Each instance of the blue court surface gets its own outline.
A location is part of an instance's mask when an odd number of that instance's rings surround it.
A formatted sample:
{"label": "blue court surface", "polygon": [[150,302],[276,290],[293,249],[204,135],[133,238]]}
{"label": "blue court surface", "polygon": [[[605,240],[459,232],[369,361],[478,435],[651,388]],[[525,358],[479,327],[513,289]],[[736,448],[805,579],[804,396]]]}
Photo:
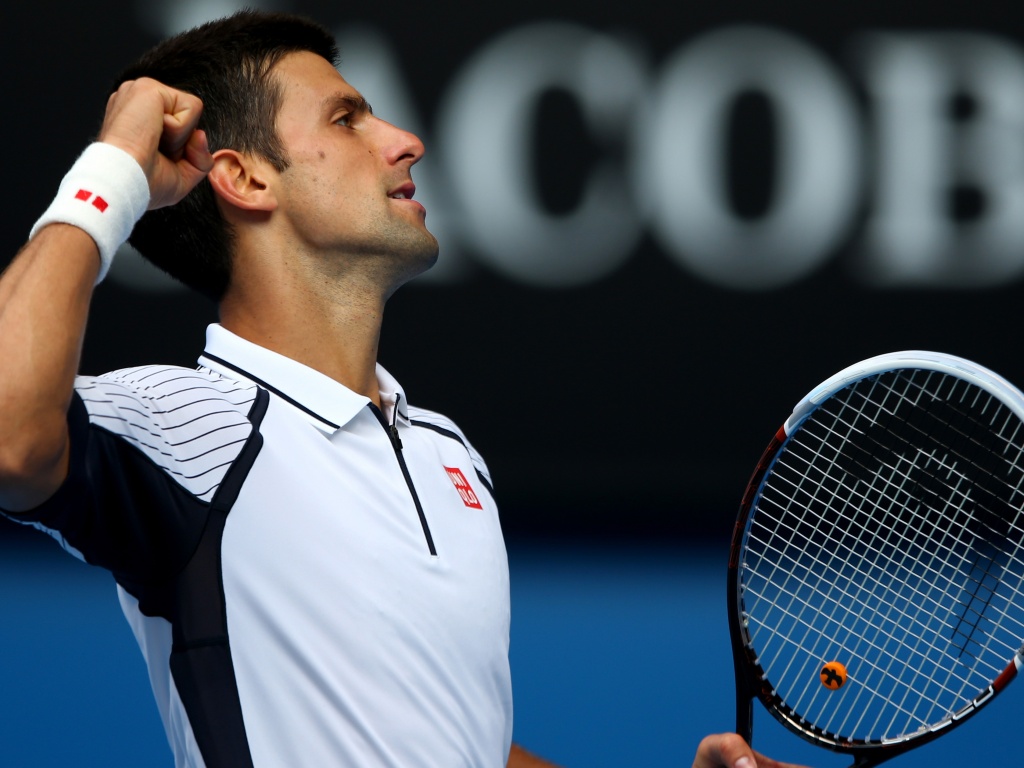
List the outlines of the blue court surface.
{"label": "blue court surface", "polygon": [[[704,733],[732,728],[734,686],[723,602],[726,544],[715,541],[687,547],[623,545],[556,546],[516,541],[509,544],[513,584],[512,664],[516,689],[516,741],[568,768],[689,767],[696,744]],[[171,762],[137,649],[118,609],[110,575],[75,561],[42,536],[26,540],[19,536],[0,547],[0,768],[171,766]],[[1020,765],[1017,724],[1024,709],[1024,682],[1018,681],[978,716],[937,741],[892,762],[892,766]],[[846,766],[850,760],[804,744],[759,709],[755,716],[755,746],[774,756],[814,766]]]}

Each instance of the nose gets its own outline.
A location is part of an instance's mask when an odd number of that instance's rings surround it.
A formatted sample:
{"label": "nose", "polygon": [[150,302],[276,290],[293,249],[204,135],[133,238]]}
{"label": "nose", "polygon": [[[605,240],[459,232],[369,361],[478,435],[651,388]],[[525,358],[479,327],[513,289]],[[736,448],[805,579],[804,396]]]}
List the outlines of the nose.
{"label": "nose", "polygon": [[385,139],[383,143],[383,150],[385,158],[392,164],[407,162],[411,166],[420,160],[425,152],[425,148],[421,140],[414,134],[380,119],[381,127],[385,135]]}

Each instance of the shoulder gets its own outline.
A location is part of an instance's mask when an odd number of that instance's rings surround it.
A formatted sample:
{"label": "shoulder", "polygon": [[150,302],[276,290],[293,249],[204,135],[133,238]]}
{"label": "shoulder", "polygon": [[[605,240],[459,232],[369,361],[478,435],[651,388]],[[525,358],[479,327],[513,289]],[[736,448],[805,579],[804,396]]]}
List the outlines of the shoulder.
{"label": "shoulder", "polygon": [[86,404],[122,407],[142,404],[154,414],[169,413],[173,409],[193,405],[203,407],[244,407],[254,401],[257,388],[254,384],[230,379],[205,369],[190,369],[177,366],[150,365],[122,369],[96,376],[79,376],[75,383],[75,389]]}
{"label": "shoulder", "polygon": [[466,437],[462,430],[448,417],[437,412],[409,405],[408,410],[411,426],[419,428],[429,430],[442,437],[460,442],[466,449],[477,471],[489,486],[493,486],[489,470],[482,456],[473,446]]}
{"label": "shoulder", "polygon": [[258,419],[252,417],[259,391],[257,385],[228,378],[204,369],[197,370],[165,365],[154,365],[123,369],[98,376],[81,376],[76,379],[75,394],[79,402],[72,407],[69,422],[75,444],[74,435],[94,435],[96,440],[80,441],[93,446],[90,460],[98,461],[109,452],[115,463],[123,461],[126,453],[112,447],[127,445],[134,449],[131,459],[142,458],[146,465],[159,469],[197,497],[208,498],[216,488],[245,445],[259,429]]}
{"label": "shoulder", "polygon": [[81,376],[76,379],[75,389],[92,425],[146,447],[163,444],[162,452],[192,443],[189,451],[206,442],[216,445],[236,440],[251,431],[249,413],[257,397],[258,388],[253,384],[230,379],[204,369],[196,370],[176,366],[152,365],[118,370],[98,376]]}
{"label": "shoulder", "polygon": [[78,382],[89,381],[106,382],[143,392],[164,396],[179,396],[192,397],[198,390],[213,391],[224,393],[254,390],[256,386],[250,382],[231,379],[205,368],[188,368],[172,365],[146,365],[111,371],[95,377],[79,376]]}

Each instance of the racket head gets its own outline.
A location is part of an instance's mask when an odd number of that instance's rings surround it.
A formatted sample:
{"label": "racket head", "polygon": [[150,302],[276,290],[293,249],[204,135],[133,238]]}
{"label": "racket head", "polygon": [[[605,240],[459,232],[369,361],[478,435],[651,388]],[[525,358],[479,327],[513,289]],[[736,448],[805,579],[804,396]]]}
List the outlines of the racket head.
{"label": "racket head", "polygon": [[737,731],[750,741],[754,696],[788,728],[814,744],[855,756],[858,765],[871,765],[930,740],[976,712],[1013,678],[1021,664],[1020,644],[1024,633],[1024,554],[1020,550],[1024,496],[1024,395],[1002,377],[972,362],[941,353],[910,351],[877,356],[836,373],[804,397],[765,450],[744,495],[734,532],[729,565],[729,614],[737,683]]}

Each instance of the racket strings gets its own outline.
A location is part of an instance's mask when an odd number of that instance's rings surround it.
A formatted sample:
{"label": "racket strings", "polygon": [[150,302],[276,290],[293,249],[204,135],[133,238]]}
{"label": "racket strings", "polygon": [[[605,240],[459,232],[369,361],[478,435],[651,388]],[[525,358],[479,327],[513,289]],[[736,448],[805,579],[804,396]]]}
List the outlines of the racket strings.
{"label": "racket strings", "polygon": [[[931,532],[929,537],[925,538],[923,544],[932,544],[937,540],[941,548],[947,549],[953,545],[949,539],[940,538],[937,534],[947,537],[951,531],[937,526],[935,516],[928,518],[922,517],[918,513],[919,521],[907,521],[921,523],[916,528],[908,525],[904,528],[911,536],[903,536],[900,542],[900,546],[913,546],[926,552],[916,532],[926,530]],[[976,588],[971,602],[964,602],[968,607],[976,599],[981,588],[990,585],[993,578],[997,579],[999,574],[992,566],[996,563],[997,559],[1006,554],[1000,550],[991,547],[991,552],[984,562],[975,561],[967,570],[973,574],[981,571],[981,576],[970,575],[968,579],[975,584]],[[879,518],[878,513],[882,511],[876,506],[867,519],[878,521],[882,530],[893,530],[885,527],[899,521],[898,517],[890,515],[891,519]],[[902,484],[894,490],[887,491],[885,495],[891,497],[894,502],[900,501],[901,497],[910,498]],[[871,536],[873,532],[862,528],[858,531],[856,520],[850,519],[852,534],[861,539]],[[897,467],[888,467],[893,474],[905,481],[910,479],[909,473]],[[866,546],[878,551],[879,545],[872,546],[869,539]],[[851,496],[856,495],[856,490],[848,487]],[[961,616],[961,622],[969,620],[969,615]],[[905,512],[913,512],[913,507],[906,507]],[[858,515],[864,511],[862,505],[858,510]],[[999,532],[1005,541],[1006,534]],[[988,600],[993,596],[989,589]],[[844,501],[848,504],[852,501],[848,498]],[[918,462],[918,466],[928,467]],[[944,518],[938,516],[939,522]],[[982,613],[976,610],[975,614]],[[882,477],[880,472],[877,477]],[[963,529],[957,528],[962,533]]]}
{"label": "racket strings", "polygon": [[[750,637],[764,671],[786,703],[823,729],[867,741],[895,738],[898,731],[926,727],[971,699],[1007,663],[1024,635],[1024,617],[1014,606],[1024,569],[1018,548],[1004,545],[1020,538],[1024,477],[1020,420],[984,390],[938,372],[874,376],[832,399],[793,436],[773,468],[748,527],[743,580]],[[836,693],[825,690],[816,680],[822,661],[845,655],[857,684]]]}
{"label": "racket strings", "polygon": [[[1004,541],[1011,531],[1012,524],[1006,515],[999,515],[991,513],[983,503],[976,503],[976,508],[988,513],[989,520],[1001,523],[1000,530],[996,530],[996,527],[991,522],[983,521],[989,533],[985,538],[990,542],[997,541]],[[962,492],[954,488],[956,492],[953,497],[955,499],[959,495],[961,501],[969,501]],[[1015,495],[1020,496],[1020,483],[1019,480],[1014,490]],[[975,489],[975,496],[984,489],[980,487]],[[1017,474],[1019,478],[1024,477],[1018,470]],[[927,467],[922,467],[922,469],[927,469]],[[953,472],[953,467],[949,469]],[[935,495],[934,490],[931,495]],[[1019,446],[1016,450],[1020,451]]]}
{"label": "racket strings", "polygon": [[[851,629],[842,624],[834,615],[819,613],[816,620],[808,619],[805,614],[819,612],[815,604],[832,605],[854,604],[862,606],[862,610],[871,603],[865,594],[867,584],[874,583],[875,587],[889,588],[876,572],[862,569],[858,575],[862,578],[855,593],[839,585],[844,581],[835,577],[844,576],[850,584],[849,573],[843,574],[833,561],[827,561],[816,556],[815,561],[827,572],[831,572],[831,580],[827,585],[829,590],[824,592],[808,584],[807,580],[802,580],[800,586],[805,589],[810,588],[821,600],[816,600],[789,585],[783,585],[782,590],[790,596],[790,605],[784,607],[777,599],[775,607],[783,611],[787,617],[801,624],[807,632],[814,629],[820,643],[823,639],[833,644],[837,643],[841,631]],[[854,615],[855,621],[864,621],[869,628],[887,635],[892,633],[880,623],[871,623],[859,613]],[[807,658],[820,659],[823,655],[817,646],[809,648],[801,645],[801,649],[807,653]],[[885,647],[872,641],[868,633],[861,629],[862,634],[875,651],[881,652]],[[806,547],[817,543],[808,538],[803,548],[821,551],[817,546]],[[790,670],[789,666],[780,673],[779,679],[784,682]],[[819,626],[822,621],[833,624],[831,632]],[[929,596],[915,589],[915,596],[927,600]],[[771,650],[769,642],[762,645],[762,655]],[[807,688],[816,695],[822,691],[821,686]],[[797,670],[804,680],[814,675],[807,675],[805,670]],[[748,589],[751,597],[759,597],[755,589]],[[799,606],[799,611],[794,613],[791,607],[794,602]],[[919,620],[920,629],[926,629],[928,624]],[[909,580],[903,580],[903,586],[909,586]],[[896,531],[895,527],[888,527],[888,531]],[[788,642],[800,642],[787,637]],[[923,607],[927,604],[921,601],[918,605]],[[890,606],[896,601],[888,600]],[[886,618],[885,614],[880,614],[882,619]],[[801,710],[804,702],[799,702]]]}
{"label": "racket strings", "polygon": [[[819,653],[819,649],[815,648],[810,649],[802,646],[805,650],[810,652],[810,655],[816,658],[821,658],[821,654]],[[884,650],[882,646],[869,639],[868,638],[868,642],[878,650]],[[813,690],[817,690],[820,695],[821,688],[817,689],[811,689]],[[802,711],[803,705],[802,703],[798,705]],[[797,618],[803,618],[801,615]],[[813,669],[809,671],[813,673]],[[828,727],[827,725],[824,727]]]}
{"label": "racket strings", "polygon": [[[878,453],[891,454],[906,450],[939,430],[943,433],[943,447],[951,458],[966,462],[974,468],[986,474],[998,483],[1005,484],[1004,480],[996,478],[992,469],[977,461],[993,454],[991,450],[979,450],[978,434],[987,435],[988,426],[967,412],[958,409],[955,401],[946,399],[939,401],[942,407],[927,410],[915,408],[902,418],[894,411],[882,408],[873,420],[883,428],[864,433],[871,454],[861,447],[861,452],[871,456]],[[940,482],[922,485],[920,491],[941,498],[949,488]],[[998,499],[998,493],[987,492],[984,486],[979,484],[974,488],[975,494],[984,493],[991,499]],[[864,413],[863,408],[872,406],[871,398],[865,398],[862,408],[855,413],[859,416]],[[903,429],[894,429],[891,421],[895,418],[901,420]],[[1003,463],[1000,457],[995,470],[1002,471]],[[864,468],[870,476],[874,469],[870,464]],[[975,502],[983,509],[987,505],[975,497]],[[962,450],[960,445],[967,445],[970,450]],[[948,392],[946,397],[953,398],[954,393]],[[939,480],[933,476],[924,479]],[[855,448],[859,447],[854,443],[850,443]],[[879,417],[884,415],[884,421]]]}
{"label": "racket strings", "polygon": [[[809,537],[805,534],[802,539],[797,540],[800,530],[799,526],[795,526],[790,529],[793,535],[786,543],[787,549],[775,549],[780,558],[775,567],[777,571],[781,568],[791,578],[795,578],[791,569],[793,565],[799,565],[795,562],[786,563],[785,558],[786,551],[800,550],[804,552],[824,551],[820,541],[820,536]],[[819,557],[814,558],[816,564],[822,566],[833,578],[843,575],[840,569],[835,566],[836,554],[841,552],[842,546],[830,548],[834,555],[830,560],[826,561]],[[878,586],[885,586],[877,574],[883,573],[876,568],[859,569],[857,574],[862,580],[861,589],[865,583],[873,582]],[[857,537],[863,538],[871,535],[873,532],[867,530],[853,518],[848,518],[849,526]],[[900,531],[895,526],[882,524],[881,529],[892,534]],[[900,545],[906,546],[916,544],[905,535],[901,535]],[[919,516],[922,525],[934,526],[934,521]],[[885,547],[877,544],[872,547],[869,542],[867,546],[877,553],[881,552]],[[859,595],[843,594],[841,598],[858,600],[863,596]],[[838,604],[837,600],[830,600],[831,594],[820,594],[831,602]],[[917,591],[915,596],[928,599],[928,595]],[[940,573],[933,567],[931,577],[937,577]],[[877,566],[876,562],[864,561],[867,566]],[[835,582],[825,584],[831,589],[835,589]],[[783,590],[793,592],[795,590],[787,589],[787,585],[783,582]],[[775,580],[775,573],[768,576],[769,581]],[[770,503],[771,499],[765,496],[764,503]],[[947,541],[945,551],[949,551],[951,547]],[[891,545],[893,542],[885,541],[882,545]],[[772,546],[767,540],[761,540],[768,546]],[[809,602],[803,602],[804,607],[813,604]],[[808,505],[798,504],[801,508],[806,509]],[[770,531],[760,523],[759,528]],[[794,494],[794,498],[799,502],[799,498]],[[756,530],[751,534],[757,536]],[[806,582],[800,586],[807,587]],[[856,492],[850,489],[852,495]],[[919,567],[924,563],[918,562]],[[814,533],[821,534],[820,530]],[[912,530],[909,526],[906,530]],[[883,523],[888,522],[883,519]]]}
{"label": "racket strings", "polygon": [[[942,608],[936,597],[917,588],[914,573],[918,565],[936,575],[956,564],[937,557],[924,558],[914,542],[898,535],[901,529],[898,525],[886,526],[887,535],[874,549],[873,569],[877,570],[878,558],[886,550],[893,553],[887,566],[893,578],[885,580],[875,577],[862,586],[860,620],[869,606],[878,613],[878,618],[850,650],[856,658],[872,654],[886,661],[859,678],[860,690],[839,721],[837,711],[823,726],[829,730],[882,733],[911,729],[927,722],[927,716],[913,710],[915,699],[911,697],[911,690],[933,687],[929,698],[938,702],[958,694],[969,681],[951,668],[945,678],[927,678],[919,671],[937,669],[929,656],[932,646],[939,641],[942,628],[930,624],[929,617]],[[901,632],[904,657],[896,668],[897,654],[892,652],[891,643]],[[862,698],[882,697],[890,709],[862,705]],[[908,520],[911,526],[931,526],[933,522],[917,510],[917,520]],[[898,471],[901,494],[909,474]],[[869,725],[865,722],[873,711],[876,719]],[[894,505],[901,503],[899,497],[892,495]],[[944,537],[951,531],[941,530]],[[953,549],[941,550],[948,555]]]}
{"label": "racket strings", "polygon": [[[878,545],[876,545],[878,544],[874,545],[874,549],[881,551]],[[881,584],[880,582],[879,584]],[[904,543],[905,545],[905,542]]]}
{"label": "racket strings", "polygon": [[[915,704],[919,700],[912,697],[912,691],[930,686],[936,687],[944,695],[931,694],[932,701],[939,701],[948,694],[955,696],[969,681],[957,674],[955,668],[949,668],[944,680],[922,674],[922,669],[933,669],[929,654],[936,641],[940,627],[932,627],[927,617],[934,615],[941,601],[929,593],[926,599],[914,600],[914,594],[909,597],[909,604],[917,606],[914,611],[905,613],[911,617],[911,629],[902,626],[905,631],[903,642],[915,663],[894,668],[898,654],[889,652],[881,675],[876,675],[874,687],[864,686],[869,696],[878,696],[892,710],[887,723],[882,724],[888,710],[880,707],[860,706],[858,699],[866,697],[862,694],[854,699],[854,704],[840,724],[840,729],[851,727],[855,730],[864,728],[868,713],[874,709],[877,713],[869,731],[875,733],[890,733],[910,730],[927,722],[929,718],[916,711]],[[902,585],[907,585],[914,571],[915,549],[911,547],[899,549],[903,554],[899,565],[908,575]],[[957,567],[950,562],[951,548],[941,550],[948,558],[934,557],[928,561],[928,568],[936,572]],[[850,726],[850,714],[860,712],[858,719]],[[895,603],[890,601],[887,619],[896,609]],[[900,673],[905,669],[910,669],[912,673],[908,678]],[[914,626],[921,626],[920,630],[914,631]],[[906,638],[915,638],[908,644]],[[894,623],[899,625],[899,616]]]}
{"label": "racket strings", "polygon": [[[1002,505],[998,492],[989,491],[979,478],[970,488],[972,499],[968,499],[958,487],[951,498],[961,502],[973,501],[974,515],[958,508],[967,515],[967,524],[976,538],[974,549],[977,557],[969,570],[968,582],[973,582],[974,588],[962,603],[964,610],[953,632],[962,636],[961,650],[966,651],[979,627],[978,620],[994,595],[992,583],[998,580],[1003,567],[999,562],[1005,556],[996,543],[1006,541],[1010,531],[1010,516],[1012,504],[1004,506],[1000,512],[993,511]],[[926,436],[937,426],[933,423],[938,417],[941,427],[967,443],[971,449],[971,456],[966,456],[953,439],[947,439],[950,452],[959,459],[966,459],[973,468],[982,472],[992,481],[1002,465],[1001,460],[994,470],[978,458],[986,459],[991,453],[977,450],[980,445],[978,435],[987,435],[995,425],[992,421],[985,423],[981,417],[1002,410],[1002,425],[995,431],[998,436],[1012,423],[1016,433],[1021,425],[1006,408],[991,407],[995,400],[979,388],[974,388],[970,400],[964,400],[968,408],[960,408],[952,390],[958,386],[966,391],[968,384],[932,372],[919,390],[923,393],[929,391],[929,383],[936,378],[945,378],[951,392],[939,392],[944,409],[912,410],[906,424]],[[942,488],[926,488],[923,482],[919,492],[926,491],[941,502]],[[1019,497],[1021,476],[1018,470],[1018,480],[1010,495]],[[914,386],[914,380],[907,378],[907,385]],[[894,435],[893,431],[887,430],[884,435]],[[956,485],[964,485],[962,476]],[[969,410],[977,410],[977,416]],[[1021,454],[1018,446],[1016,456]],[[982,608],[974,607],[979,602]]]}

